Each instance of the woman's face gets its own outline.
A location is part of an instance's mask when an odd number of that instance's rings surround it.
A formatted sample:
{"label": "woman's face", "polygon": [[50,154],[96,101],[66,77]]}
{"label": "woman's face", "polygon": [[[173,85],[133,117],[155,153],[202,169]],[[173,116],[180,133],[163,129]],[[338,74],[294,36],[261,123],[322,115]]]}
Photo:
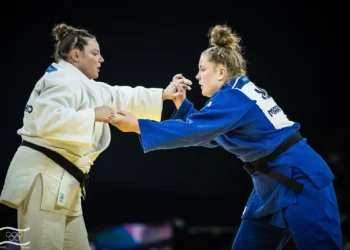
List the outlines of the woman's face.
{"label": "woman's face", "polygon": [[90,39],[84,49],[84,51],[79,51],[77,60],[74,60],[74,65],[81,71],[90,79],[94,79],[98,78],[100,70],[101,65],[104,60],[100,52],[100,50],[98,42],[94,39]]}
{"label": "woman's face", "polygon": [[198,80],[202,90],[202,95],[210,98],[213,94],[220,90],[224,83],[224,79],[226,74],[226,71],[223,66],[219,65],[215,65],[214,63],[208,61],[205,55],[202,55],[199,62],[199,71],[197,75],[196,74],[196,79]]}

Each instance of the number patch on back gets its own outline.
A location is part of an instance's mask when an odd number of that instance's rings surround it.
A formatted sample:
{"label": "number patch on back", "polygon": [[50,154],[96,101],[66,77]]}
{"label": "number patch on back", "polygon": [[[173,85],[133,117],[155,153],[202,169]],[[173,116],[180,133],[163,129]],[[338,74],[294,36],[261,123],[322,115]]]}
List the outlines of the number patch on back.
{"label": "number patch on back", "polygon": [[261,110],[265,116],[273,126],[277,129],[283,128],[284,127],[290,126],[294,123],[289,120],[280,107],[276,103],[272,97],[268,94],[266,90],[258,87],[251,82],[244,85],[242,89],[241,89],[251,100],[255,100],[257,105]]}
{"label": "number patch on back", "polygon": [[254,90],[258,93],[262,95],[262,98],[266,100],[266,99],[270,98],[270,97],[267,92],[266,90],[256,87]]}

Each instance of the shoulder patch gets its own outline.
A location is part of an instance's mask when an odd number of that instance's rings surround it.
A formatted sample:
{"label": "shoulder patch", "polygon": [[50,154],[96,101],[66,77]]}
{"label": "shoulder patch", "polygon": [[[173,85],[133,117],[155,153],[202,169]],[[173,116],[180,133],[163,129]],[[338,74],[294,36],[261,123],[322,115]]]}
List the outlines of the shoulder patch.
{"label": "shoulder patch", "polygon": [[53,65],[50,65],[46,70],[45,72],[51,73],[52,72],[57,71],[57,67],[56,69]]}

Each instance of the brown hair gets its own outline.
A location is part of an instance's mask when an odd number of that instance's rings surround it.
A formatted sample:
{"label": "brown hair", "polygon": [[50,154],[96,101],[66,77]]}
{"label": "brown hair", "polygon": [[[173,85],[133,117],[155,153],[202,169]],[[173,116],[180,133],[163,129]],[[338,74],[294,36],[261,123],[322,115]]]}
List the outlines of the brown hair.
{"label": "brown hair", "polygon": [[55,50],[54,57],[57,63],[61,59],[68,61],[69,54],[73,49],[77,49],[80,51],[84,51],[84,48],[87,44],[90,39],[94,39],[96,37],[84,29],[80,29],[69,26],[63,23],[54,26],[52,30],[52,34],[56,41],[55,46]]}
{"label": "brown hair", "polygon": [[222,65],[226,67],[228,75],[228,80],[232,79],[239,76],[246,75],[246,61],[242,55],[242,49],[240,45],[241,39],[236,33],[232,32],[231,28],[226,25],[217,25],[209,29],[208,37],[210,37],[209,44],[209,48],[202,52],[202,55],[206,56],[207,60],[217,65]]}

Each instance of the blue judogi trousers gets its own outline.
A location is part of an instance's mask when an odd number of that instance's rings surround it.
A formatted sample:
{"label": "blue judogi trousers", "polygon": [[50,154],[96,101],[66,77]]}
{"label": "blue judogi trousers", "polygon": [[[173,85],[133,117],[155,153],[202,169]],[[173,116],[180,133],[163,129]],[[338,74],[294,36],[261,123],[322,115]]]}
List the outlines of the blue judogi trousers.
{"label": "blue judogi trousers", "polygon": [[342,250],[342,240],[339,213],[335,191],[332,183],[320,189],[316,187],[312,181],[298,169],[294,169],[292,178],[304,184],[304,189],[301,193],[297,194],[297,202],[283,209],[282,213],[285,225],[285,227],[279,227],[271,224],[270,216],[255,219],[251,218],[244,218],[242,221],[232,246],[232,250],[268,250],[283,249],[289,238],[293,239],[296,245],[299,250]]}

